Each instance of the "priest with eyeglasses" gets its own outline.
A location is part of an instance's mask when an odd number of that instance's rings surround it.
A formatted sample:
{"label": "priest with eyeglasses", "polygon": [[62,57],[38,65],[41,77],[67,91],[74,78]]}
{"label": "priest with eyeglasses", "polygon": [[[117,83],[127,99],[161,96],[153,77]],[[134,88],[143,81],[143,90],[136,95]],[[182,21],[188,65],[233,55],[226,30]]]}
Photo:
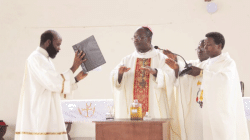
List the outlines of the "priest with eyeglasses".
{"label": "priest with eyeglasses", "polygon": [[[225,41],[224,37],[221,33],[217,32],[211,32],[206,34],[205,45],[205,52],[210,57],[199,65],[192,66],[192,70],[187,73],[189,75],[186,83],[182,82],[179,86],[183,91],[182,95],[189,96],[193,86],[188,83],[187,82],[194,82],[195,83],[198,79],[197,85],[199,89],[195,97],[191,95],[190,104],[183,104],[184,110],[189,107],[186,105],[195,104],[200,108],[199,112],[200,119],[192,120],[189,119],[189,123],[197,124],[201,125],[202,132],[196,131],[198,137],[202,140],[249,140],[249,136],[242,98],[240,83],[237,67],[235,62],[230,56],[228,52],[222,52],[225,45]],[[173,61],[174,60],[167,59],[166,62],[170,67],[174,69],[178,69],[178,64]],[[191,131],[186,131],[187,135],[187,139],[193,139],[195,134],[191,134]]]}
{"label": "priest with eyeglasses", "polygon": [[131,54],[123,58],[121,62],[112,70],[111,75],[112,87],[114,95],[115,113],[115,118],[125,118],[130,119],[130,106],[133,100],[138,100],[138,102],[142,104],[142,117],[148,112],[151,118],[173,118],[173,121],[170,121],[171,125],[171,138],[176,139],[181,139],[181,132],[178,120],[177,105],[176,107],[175,96],[173,91],[173,87],[175,79],[174,72],[169,66],[165,64],[165,60],[167,57],[160,51],[155,49],[151,43],[153,33],[151,28],[147,26],[143,26],[135,31],[133,40],[135,48],[135,51]]}

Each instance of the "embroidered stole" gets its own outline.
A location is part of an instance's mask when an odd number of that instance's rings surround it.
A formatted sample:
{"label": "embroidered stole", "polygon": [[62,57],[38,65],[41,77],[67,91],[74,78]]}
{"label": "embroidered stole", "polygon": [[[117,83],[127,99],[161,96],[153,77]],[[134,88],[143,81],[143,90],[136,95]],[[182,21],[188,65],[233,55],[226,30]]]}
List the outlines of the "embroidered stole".
{"label": "embroidered stole", "polygon": [[136,99],[138,99],[138,102],[142,104],[142,116],[145,116],[146,112],[148,112],[149,108],[149,82],[150,74],[145,72],[144,70],[141,70],[141,67],[151,66],[151,58],[137,58],[136,63],[134,79],[133,97],[134,101]]}
{"label": "embroidered stole", "polygon": [[[200,106],[202,109],[203,105],[203,89],[200,88],[202,87],[199,87],[199,89],[197,93],[196,100],[196,101]],[[200,85],[203,84],[199,81],[197,82],[197,86],[202,86]],[[200,94],[200,98],[199,96]]]}

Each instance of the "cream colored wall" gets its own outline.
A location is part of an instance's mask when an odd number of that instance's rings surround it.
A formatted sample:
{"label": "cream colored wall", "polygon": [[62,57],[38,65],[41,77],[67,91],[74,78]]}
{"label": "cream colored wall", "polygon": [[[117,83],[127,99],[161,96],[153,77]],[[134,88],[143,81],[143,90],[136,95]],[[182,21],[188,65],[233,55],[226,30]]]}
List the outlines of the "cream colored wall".
{"label": "cream colored wall", "polygon": [[[220,32],[225,36],[226,42],[224,52],[229,52],[231,56],[236,62],[241,80],[245,82],[245,95],[250,97],[250,67],[248,63],[249,55],[250,19],[249,0],[213,0],[218,6],[218,11],[211,15],[206,10],[206,3],[202,0],[194,0],[190,1],[184,0],[87,0],[76,0],[72,1],[66,0],[43,1],[27,0],[18,1],[12,0],[0,0],[0,7],[0,74],[0,119],[5,121],[9,125],[14,126],[16,121],[17,112],[19,97],[24,71],[25,60],[29,55],[39,44],[41,33],[48,29],[53,29],[59,32],[63,39],[60,52],[54,61],[56,67],[59,73],[71,67],[74,56],[72,46],[91,35],[95,36],[107,62],[102,68],[102,71],[98,71],[90,72],[87,78],[83,81],[79,83],[79,88],[76,92],[75,99],[105,99],[112,98],[111,88],[109,78],[110,71],[118,64],[123,57],[133,52],[134,48],[133,43],[131,39],[137,27],[144,25],[150,25],[154,31],[153,44],[165,49],[169,49],[180,54],[188,60],[197,58],[195,50],[200,39],[204,38],[207,32],[216,31]],[[74,136],[94,136],[94,124],[84,124],[85,128],[76,124],[72,131],[80,129],[84,131],[72,135]]]}

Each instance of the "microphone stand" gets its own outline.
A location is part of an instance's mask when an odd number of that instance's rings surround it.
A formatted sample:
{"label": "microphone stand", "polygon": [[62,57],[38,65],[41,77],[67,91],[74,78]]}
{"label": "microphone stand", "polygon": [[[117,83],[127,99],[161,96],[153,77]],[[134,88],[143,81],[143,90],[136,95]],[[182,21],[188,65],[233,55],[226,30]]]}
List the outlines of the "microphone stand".
{"label": "microphone stand", "polygon": [[[185,68],[184,66],[185,69],[180,72],[179,75],[180,77],[184,75],[192,69],[191,66],[193,65],[191,63],[187,64],[185,60],[182,56],[178,55],[179,54],[171,53],[178,56],[179,56],[183,59],[185,63]],[[155,49],[163,50],[164,52],[164,50],[159,48],[158,46],[154,46]]]}

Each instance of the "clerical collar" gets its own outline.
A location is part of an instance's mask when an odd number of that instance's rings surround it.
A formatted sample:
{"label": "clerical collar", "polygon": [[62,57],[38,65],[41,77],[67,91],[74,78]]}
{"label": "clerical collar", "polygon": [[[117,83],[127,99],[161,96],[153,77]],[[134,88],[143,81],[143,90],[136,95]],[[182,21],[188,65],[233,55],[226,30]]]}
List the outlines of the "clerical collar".
{"label": "clerical collar", "polygon": [[221,52],[221,54],[215,57],[211,58],[209,58],[208,63],[209,65],[212,64],[217,61],[222,54]]}
{"label": "clerical collar", "polygon": [[148,51],[144,53],[142,53],[136,50],[135,53],[136,57],[141,58],[151,58],[155,56],[156,54],[157,56],[157,53],[155,49],[154,49],[152,45],[151,44],[151,49]]}
{"label": "clerical collar", "polygon": [[47,58],[49,58],[49,54],[48,53],[45,49],[41,47],[37,47],[37,49],[35,49]]}

